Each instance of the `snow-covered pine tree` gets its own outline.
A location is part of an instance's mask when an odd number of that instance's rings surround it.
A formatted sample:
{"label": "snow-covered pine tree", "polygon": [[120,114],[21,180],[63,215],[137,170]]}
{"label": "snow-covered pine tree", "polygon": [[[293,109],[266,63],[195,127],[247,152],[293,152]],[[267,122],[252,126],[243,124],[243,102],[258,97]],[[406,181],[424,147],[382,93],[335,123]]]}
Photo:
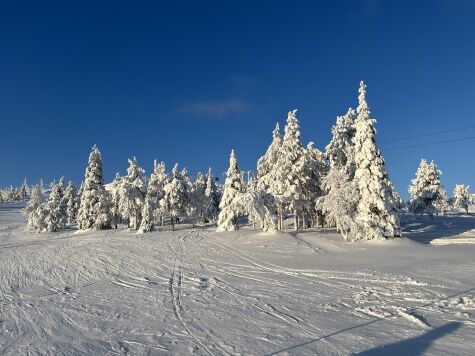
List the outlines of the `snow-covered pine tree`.
{"label": "snow-covered pine tree", "polygon": [[78,228],[82,230],[87,229],[101,230],[110,228],[112,219],[111,212],[111,207],[110,194],[105,190],[103,178],[103,165],[100,152],[95,144],[90,154],[88,164],[85,173],[85,178],[83,182],[79,209],[77,217]]}
{"label": "snow-covered pine tree", "polygon": [[285,128],[285,133],[282,141],[281,152],[278,157],[277,162],[277,168],[275,174],[275,178],[269,188],[269,192],[273,195],[277,202],[279,218],[279,227],[282,228],[283,224],[283,215],[285,208],[294,212],[294,229],[298,231],[299,223],[299,214],[303,211],[305,198],[305,193],[304,189],[309,178],[308,173],[308,155],[301,142],[300,135],[300,126],[296,116],[297,109],[289,112]]}
{"label": "snow-covered pine tree", "polygon": [[62,193],[63,187],[61,183],[53,184],[46,206],[47,214],[45,220],[45,231],[55,232],[65,227],[67,220],[67,214],[65,208],[65,206],[62,201],[63,200]]}
{"label": "snow-covered pine tree", "polygon": [[278,158],[281,153],[282,143],[282,137],[280,133],[279,124],[277,123],[272,133],[273,138],[271,143],[264,155],[260,157],[257,163],[257,187],[266,190],[272,185],[275,178],[275,171],[277,167]]}
{"label": "snow-covered pine tree", "polygon": [[357,119],[355,125],[355,160],[356,166],[355,181],[360,197],[357,207],[356,218],[359,227],[353,236],[354,240],[381,240],[401,236],[399,216],[394,200],[393,187],[386,170],[384,159],[376,143],[375,137],[376,133],[374,126],[376,122],[370,115],[370,111],[366,99],[366,85],[361,80],[359,91],[359,105],[357,109]]}
{"label": "snow-covered pine tree", "polygon": [[164,195],[164,187],[167,177],[165,169],[165,165],[162,161],[159,165],[155,159],[154,162],[154,168],[147,186],[147,192],[144,205],[142,211],[142,219],[139,231],[142,232],[148,232],[153,231],[158,222],[161,220],[160,207],[160,201]]}
{"label": "snow-covered pine tree", "polygon": [[238,229],[237,221],[240,211],[232,205],[233,200],[240,194],[243,192],[243,185],[241,172],[233,149],[230,155],[230,164],[226,174],[226,178],[224,186],[224,192],[219,207],[221,210],[218,217],[217,227],[217,231],[234,231]]}
{"label": "snow-covered pine tree", "polygon": [[62,176],[58,182],[57,185],[58,192],[62,201],[62,197],[63,198],[67,187],[66,182],[64,176]]}
{"label": "snow-covered pine tree", "polygon": [[[197,206],[194,202],[194,185],[192,180],[188,173],[187,168],[183,167],[180,173],[180,179],[184,187],[185,187],[186,201],[187,202],[185,207],[186,213],[185,215],[191,218],[194,224],[196,220],[196,216],[195,216],[197,212],[196,208]],[[178,223],[180,218],[178,217]]]}
{"label": "snow-covered pine tree", "polygon": [[338,116],[335,124],[332,128],[332,138],[330,142],[326,147],[325,155],[331,166],[341,167],[345,167],[347,171],[348,180],[353,180],[355,168],[354,155],[354,139],[356,131],[355,128],[355,122],[357,117],[355,109],[349,108],[347,112],[344,116]]}
{"label": "snow-covered pine tree", "polygon": [[322,187],[322,181],[328,170],[327,164],[324,158],[324,154],[319,150],[313,146],[314,142],[309,142],[305,151],[306,155],[305,164],[305,169],[304,169],[306,178],[305,183],[303,186],[303,210],[301,216],[301,224],[304,228],[311,227],[316,219],[317,210],[315,208],[315,203],[318,197],[319,199],[324,193]]}
{"label": "snow-covered pine tree", "polygon": [[471,199],[471,195],[469,190],[471,186],[460,184],[456,184],[453,192],[454,200],[454,204],[456,207],[464,209],[466,212],[467,215],[468,213],[468,208],[470,204]]}
{"label": "snow-covered pine tree", "polygon": [[205,222],[206,197],[205,195],[206,187],[206,180],[204,175],[200,172],[198,172],[197,176],[193,184],[192,205],[194,206],[194,210],[197,216],[197,220],[201,222]]}
{"label": "snow-covered pine tree", "polygon": [[25,178],[20,188],[21,192],[21,199],[24,200],[28,197],[29,193],[29,188],[27,183],[27,179]]}
{"label": "snow-covered pine tree", "polygon": [[47,229],[46,220],[49,213],[49,211],[47,207],[47,203],[41,203],[36,210],[31,211],[31,212],[28,217],[27,229],[28,231],[37,232],[41,232],[46,230]]}
{"label": "snow-covered pine tree", "polygon": [[175,223],[178,221],[180,217],[187,214],[187,208],[189,204],[187,192],[184,184],[182,180],[182,174],[178,170],[178,163],[176,163],[172,171],[172,178],[168,181],[164,187],[164,195],[160,202],[162,212],[168,214],[170,217],[172,228],[174,231]]}
{"label": "snow-covered pine tree", "polygon": [[215,177],[212,172],[211,168],[209,168],[206,180],[205,196],[204,207],[204,218],[205,222],[213,221],[217,220],[219,214],[220,194],[216,185],[215,181]]}
{"label": "snow-covered pine tree", "polygon": [[116,230],[120,221],[121,221],[120,208],[121,192],[123,180],[119,173],[117,172],[115,177],[111,184],[110,183],[109,188],[111,199],[111,224]]}
{"label": "snow-covered pine tree", "polygon": [[327,223],[331,225],[335,224],[338,229],[346,240],[351,238],[351,231],[355,231],[355,217],[359,195],[353,180],[356,167],[354,160],[354,144],[356,112],[350,108],[346,115],[337,117],[336,123],[332,129],[332,138],[326,149],[325,156],[329,166],[329,172],[323,177],[321,186],[325,193],[325,195],[318,199],[316,206],[325,217]]}
{"label": "snow-covered pine tree", "polygon": [[154,208],[151,199],[150,195],[146,195],[142,209],[141,216],[141,221],[140,226],[138,230],[140,233],[144,233],[153,231],[155,226],[154,213]]}
{"label": "snow-covered pine tree", "polygon": [[136,230],[139,228],[141,220],[141,215],[146,193],[146,184],[143,177],[144,170],[138,166],[136,158],[134,157],[128,160],[129,164],[127,171],[127,175],[123,179],[123,184],[121,185],[120,202],[120,208],[121,216],[129,221],[129,225]]}
{"label": "snow-covered pine tree", "polygon": [[67,219],[67,223],[75,223],[79,207],[79,197],[76,188],[72,182],[70,181],[67,186],[64,192],[63,204],[66,208]]}
{"label": "snow-covered pine tree", "polygon": [[443,205],[445,193],[440,181],[441,172],[433,161],[429,165],[425,159],[422,159],[416,173],[416,177],[412,180],[408,190],[411,198],[410,200],[409,207],[410,211],[416,214],[428,214],[433,220],[433,215],[439,211],[439,207]]}
{"label": "snow-covered pine tree", "polygon": [[40,185],[37,185],[33,187],[33,188],[30,195],[30,198],[27,205],[22,211],[24,215],[29,216],[31,213],[36,211],[38,207],[42,204],[43,199],[43,195],[39,186]]}
{"label": "snow-covered pine tree", "polygon": [[161,206],[160,201],[164,196],[165,193],[164,190],[165,185],[169,182],[170,178],[167,173],[165,164],[166,163],[162,162],[155,165],[154,170],[154,175],[153,179],[156,180],[156,184],[153,184],[152,187],[156,185],[156,188],[152,188],[155,193],[157,201],[156,207],[154,211],[155,220],[161,224],[159,225],[163,225],[164,221],[164,213]]}

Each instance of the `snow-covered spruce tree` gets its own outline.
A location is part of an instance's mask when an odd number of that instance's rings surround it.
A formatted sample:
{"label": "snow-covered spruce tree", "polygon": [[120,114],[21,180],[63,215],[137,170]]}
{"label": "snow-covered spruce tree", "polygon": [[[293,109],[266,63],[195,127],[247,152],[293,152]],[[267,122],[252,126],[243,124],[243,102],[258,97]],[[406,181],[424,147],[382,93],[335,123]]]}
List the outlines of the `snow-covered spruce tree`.
{"label": "snow-covered spruce tree", "polygon": [[262,157],[260,157],[257,163],[257,187],[266,190],[272,185],[275,178],[275,171],[277,167],[277,163],[279,156],[281,153],[282,141],[282,137],[279,128],[279,124],[277,123],[275,128],[272,133],[273,138],[271,143],[266,152]]}
{"label": "snow-covered spruce tree", "polygon": [[161,220],[160,207],[160,201],[164,195],[164,187],[167,177],[165,170],[165,165],[162,161],[159,165],[155,159],[154,162],[154,169],[151,175],[148,183],[145,201],[142,211],[142,219],[139,231],[142,232],[148,232],[153,231],[155,227]]}
{"label": "snow-covered spruce tree", "polygon": [[116,175],[113,181],[109,184],[108,189],[110,193],[111,201],[111,206],[110,210],[111,214],[111,225],[116,229],[118,228],[118,224],[123,220],[120,213],[121,189],[123,182],[122,178],[118,172],[116,172]]}
{"label": "snow-covered spruce tree", "polygon": [[316,207],[321,210],[325,217],[327,224],[336,226],[338,231],[342,234],[345,240],[351,240],[353,237],[351,233],[357,231],[357,226],[355,220],[356,209],[359,199],[358,191],[355,182],[348,179],[344,169],[340,168],[332,167],[325,178],[322,185],[323,189],[327,192],[325,196],[317,199]]}
{"label": "snow-covered spruce tree", "polygon": [[141,216],[142,217],[140,226],[138,230],[140,233],[144,233],[153,231],[155,226],[154,213],[154,209],[150,195],[146,195],[142,209]]}
{"label": "snow-covered spruce tree", "polygon": [[43,203],[39,205],[37,209],[31,212],[28,217],[27,230],[30,231],[35,232],[39,232],[46,231],[47,227],[46,220],[49,213],[47,206],[47,203]]}
{"label": "snow-covered spruce tree", "polygon": [[26,200],[29,194],[30,189],[29,188],[26,178],[25,178],[20,188],[20,192],[21,198],[22,200]]}
{"label": "snow-covered spruce tree", "polygon": [[238,229],[237,220],[240,212],[232,203],[237,196],[243,192],[243,185],[241,172],[233,149],[230,155],[230,164],[226,174],[226,178],[224,186],[224,192],[219,207],[221,210],[218,217],[217,226],[217,231],[234,231]]}
{"label": "snow-covered spruce tree", "polygon": [[109,229],[112,221],[110,194],[105,190],[103,178],[103,165],[100,152],[95,144],[90,154],[88,164],[85,173],[85,178],[83,182],[79,208],[77,217],[78,229],[92,229],[96,230]]}
{"label": "snow-covered spruce tree", "polygon": [[206,188],[206,180],[204,175],[200,172],[198,172],[197,176],[193,184],[192,199],[192,203],[194,207],[194,210],[197,215],[197,219],[201,222],[205,222],[206,198],[205,194]]}
{"label": "snow-covered spruce tree", "polygon": [[178,162],[174,167],[172,171],[172,177],[167,183],[164,187],[164,195],[160,202],[162,212],[168,214],[172,225],[172,229],[174,230],[175,224],[179,218],[187,214],[187,209],[189,204],[188,197],[185,186],[182,180],[182,174],[178,170]]}
{"label": "snow-covered spruce tree", "polygon": [[57,184],[58,188],[58,192],[62,200],[62,197],[63,199],[67,187],[66,182],[64,176],[62,176],[58,182]]}
{"label": "snow-covered spruce tree", "polygon": [[379,240],[401,236],[399,216],[394,198],[393,187],[386,170],[384,159],[376,143],[375,137],[376,133],[374,126],[376,122],[370,115],[370,111],[366,99],[366,85],[361,80],[359,91],[359,105],[357,109],[357,119],[355,125],[356,130],[354,139],[355,143],[354,151],[356,164],[355,181],[359,194],[359,200],[356,213],[357,231],[353,235],[353,240]]}
{"label": "snow-covered spruce tree", "polygon": [[325,193],[325,195],[318,199],[316,206],[325,217],[328,224],[336,226],[346,240],[351,239],[350,232],[355,230],[355,217],[357,205],[359,198],[358,191],[353,181],[356,168],[354,157],[354,143],[356,112],[350,108],[346,115],[337,117],[336,123],[332,129],[332,138],[326,149],[325,156],[329,165],[329,172],[323,177],[321,186]]}
{"label": "snow-covered spruce tree", "polygon": [[206,181],[205,195],[204,208],[204,218],[205,222],[213,221],[217,220],[219,214],[220,194],[216,185],[215,181],[215,177],[212,172],[211,168],[209,168]]}
{"label": "snow-covered spruce tree", "polygon": [[[195,196],[194,193],[194,185],[192,180],[188,173],[188,172],[185,166],[180,173],[180,179],[185,189],[186,201],[187,203],[185,207],[186,214],[184,215],[190,217],[193,223],[194,224],[197,219],[197,205],[194,201]],[[176,221],[179,222],[180,218],[179,216]]]}
{"label": "snow-covered spruce tree", "polygon": [[37,210],[37,209],[41,204],[43,200],[43,195],[39,186],[40,185],[35,185],[31,191],[30,198],[27,205],[22,211],[24,215],[28,216],[33,212]]}
{"label": "snow-covered spruce tree", "polygon": [[328,169],[327,163],[322,152],[313,146],[314,142],[309,142],[305,151],[306,152],[305,169],[304,169],[306,177],[305,183],[303,187],[303,210],[301,216],[301,225],[305,228],[310,227],[316,222],[316,218],[319,212],[315,205],[316,200],[324,194],[322,187],[322,182],[327,173]]}
{"label": "snow-covered spruce tree", "polygon": [[470,190],[469,192],[470,186],[465,185],[461,184],[456,184],[456,185],[453,192],[454,199],[454,203],[455,207],[461,208],[465,210],[467,215],[468,213],[468,208],[470,204],[471,199]]}
{"label": "snow-covered spruce tree", "polygon": [[305,193],[304,189],[309,178],[308,171],[308,155],[300,140],[300,126],[296,116],[297,109],[289,112],[285,128],[285,132],[282,143],[281,152],[277,160],[277,167],[274,179],[268,190],[273,195],[277,202],[279,221],[279,228],[283,227],[283,218],[284,210],[287,209],[294,212],[294,229],[298,231],[299,223],[299,213],[303,212],[305,197]]}
{"label": "snow-covered spruce tree", "polygon": [[52,186],[50,194],[46,206],[47,214],[44,221],[45,223],[45,231],[55,232],[65,227],[67,220],[67,215],[66,211],[65,206],[62,201],[63,200],[62,193],[63,186],[62,186],[61,182]]}
{"label": "snow-covered spruce tree", "polygon": [[64,205],[66,209],[67,219],[67,223],[75,223],[79,207],[79,197],[76,188],[72,182],[70,181],[64,192],[63,203],[63,207]]}
{"label": "snow-covered spruce tree", "polygon": [[428,214],[433,220],[433,215],[438,212],[440,208],[443,204],[445,193],[440,181],[441,172],[433,161],[429,165],[425,159],[422,159],[416,173],[416,177],[412,180],[408,190],[410,194],[409,210],[415,214]]}
{"label": "snow-covered spruce tree", "polygon": [[121,216],[129,221],[129,226],[136,230],[139,228],[141,220],[141,215],[146,193],[146,184],[143,177],[144,170],[138,166],[136,158],[134,157],[128,160],[129,164],[127,171],[127,176],[123,177],[120,193],[120,201],[119,205]]}
{"label": "snow-covered spruce tree", "polygon": [[152,192],[155,191],[156,199],[157,199],[157,203],[156,207],[154,211],[155,220],[161,224],[159,225],[164,225],[164,213],[161,206],[160,201],[164,196],[165,193],[164,190],[165,185],[169,182],[171,178],[169,176],[166,171],[166,167],[164,162],[161,162],[154,167],[154,177],[150,180],[156,180],[156,187],[157,188],[153,188],[155,184],[151,185]]}

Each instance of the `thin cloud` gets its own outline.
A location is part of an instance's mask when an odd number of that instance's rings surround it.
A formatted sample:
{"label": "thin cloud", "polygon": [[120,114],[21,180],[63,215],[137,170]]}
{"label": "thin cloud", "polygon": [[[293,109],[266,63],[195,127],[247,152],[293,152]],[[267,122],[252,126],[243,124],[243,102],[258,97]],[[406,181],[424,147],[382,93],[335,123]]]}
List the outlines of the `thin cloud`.
{"label": "thin cloud", "polygon": [[251,105],[238,98],[227,99],[229,100],[215,101],[199,101],[184,103],[177,107],[173,112],[174,114],[181,115],[190,115],[202,117],[207,117],[215,119],[222,119],[239,114],[248,113],[251,109]]}

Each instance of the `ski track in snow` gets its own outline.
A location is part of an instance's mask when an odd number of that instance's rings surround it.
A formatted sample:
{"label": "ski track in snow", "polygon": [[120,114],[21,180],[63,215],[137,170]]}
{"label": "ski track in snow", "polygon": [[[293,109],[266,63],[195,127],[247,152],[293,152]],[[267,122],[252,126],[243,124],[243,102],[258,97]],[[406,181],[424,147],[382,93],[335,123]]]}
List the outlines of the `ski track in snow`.
{"label": "ski track in snow", "polygon": [[[315,240],[316,233],[262,235],[246,229],[233,233],[217,234],[205,227],[139,234],[125,230],[76,233],[72,230],[51,234],[32,235],[24,232],[24,218],[14,208],[0,213],[0,354],[25,354],[186,355],[262,355],[278,353],[287,354],[350,354],[397,341],[417,337],[449,321],[461,323],[463,332],[451,334],[445,343],[438,343],[435,353],[453,352],[456,345],[458,354],[469,354],[474,345],[469,336],[475,332],[475,291],[466,276],[475,274],[474,260],[459,264],[442,259],[431,271],[425,271],[424,256],[431,251],[440,251],[446,246],[421,248],[420,265],[393,270],[379,261],[360,267],[334,264],[327,258],[333,255]],[[365,251],[351,251],[333,256],[365,260],[369,258]],[[412,247],[399,251],[389,249],[388,256],[402,258]],[[321,262],[322,255],[330,262]]]}

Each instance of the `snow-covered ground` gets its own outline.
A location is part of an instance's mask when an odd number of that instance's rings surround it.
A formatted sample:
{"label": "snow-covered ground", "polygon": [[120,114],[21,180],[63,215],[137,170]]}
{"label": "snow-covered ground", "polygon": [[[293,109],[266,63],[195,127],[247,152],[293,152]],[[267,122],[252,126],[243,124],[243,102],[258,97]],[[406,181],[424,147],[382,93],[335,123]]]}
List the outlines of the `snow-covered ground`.
{"label": "snow-covered ground", "polygon": [[382,243],[345,243],[332,229],[297,233],[261,233],[246,228],[234,233],[215,233],[212,227],[191,228],[180,226],[180,230],[139,234],[123,229],[118,231],[80,232],[69,230],[51,234],[28,234],[17,204],[0,204],[0,353],[13,355],[32,354],[129,354],[133,355],[178,354],[246,355],[297,354],[431,354],[473,355],[475,348],[475,244],[475,216],[451,216],[430,218],[407,216],[403,219],[406,238]]}

